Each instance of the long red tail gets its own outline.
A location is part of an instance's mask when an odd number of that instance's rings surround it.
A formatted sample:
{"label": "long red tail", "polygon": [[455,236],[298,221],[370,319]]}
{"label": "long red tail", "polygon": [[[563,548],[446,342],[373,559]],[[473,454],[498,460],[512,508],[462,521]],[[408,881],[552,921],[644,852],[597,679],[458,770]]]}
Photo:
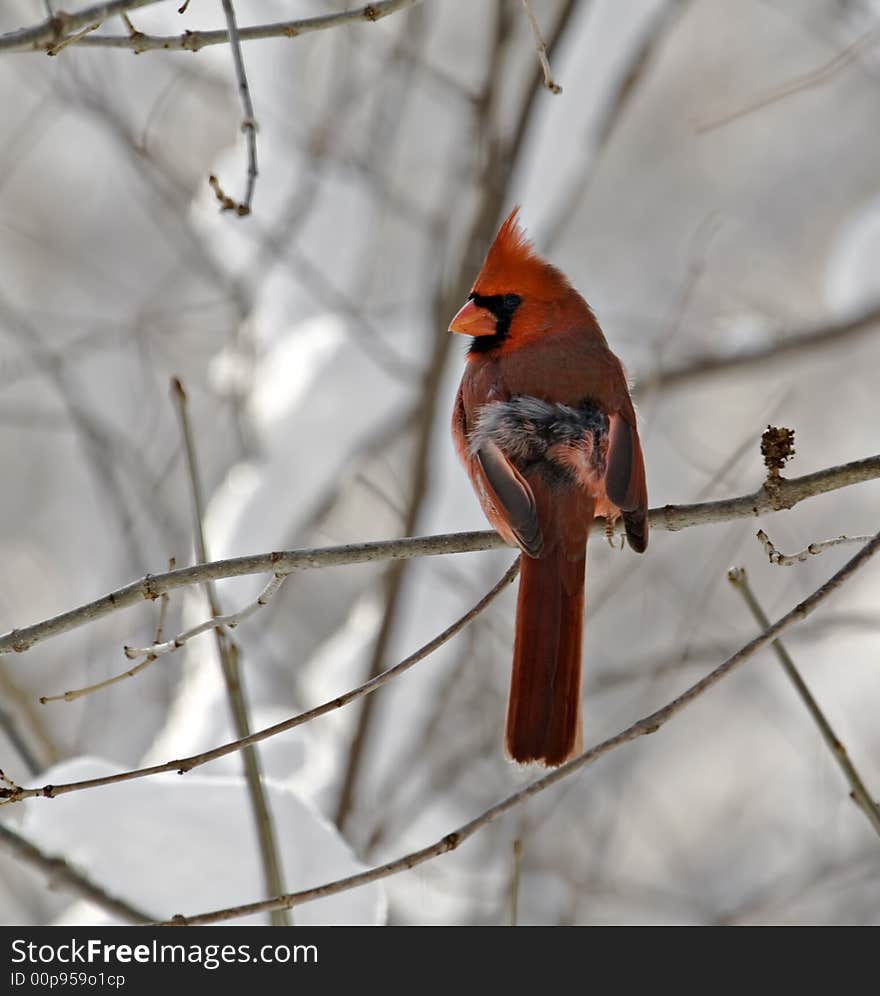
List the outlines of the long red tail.
{"label": "long red tail", "polygon": [[559,765],[577,752],[581,745],[580,685],[586,548],[583,554],[571,560],[557,547],[538,560],[522,554],[517,606],[513,665],[506,726],[506,746],[511,759],[521,763],[537,761],[549,766]]}

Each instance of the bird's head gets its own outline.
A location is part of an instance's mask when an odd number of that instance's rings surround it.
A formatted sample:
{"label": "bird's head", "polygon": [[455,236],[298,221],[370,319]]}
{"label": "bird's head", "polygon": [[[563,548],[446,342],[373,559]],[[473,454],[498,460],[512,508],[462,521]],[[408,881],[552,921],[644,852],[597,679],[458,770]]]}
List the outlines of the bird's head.
{"label": "bird's head", "polygon": [[560,308],[576,294],[563,274],[537,254],[518,221],[518,206],[503,222],[490,248],[467,301],[454,317],[449,326],[449,331],[472,336],[471,353],[483,353],[498,348],[505,350],[515,349],[543,335],[554,323]]}

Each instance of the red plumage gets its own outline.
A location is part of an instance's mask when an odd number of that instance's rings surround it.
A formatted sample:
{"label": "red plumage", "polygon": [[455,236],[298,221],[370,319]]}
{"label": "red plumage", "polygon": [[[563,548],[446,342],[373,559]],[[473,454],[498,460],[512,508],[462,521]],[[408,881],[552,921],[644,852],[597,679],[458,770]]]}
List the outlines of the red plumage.
{"label": "red plumage", "polygon": [[558,766],[577,751],[581,743],[580,690],[586,544],[593,517],[622,518],[630,545],[642,553],[648,538],[645,471],[633,407],[623,367],[609,347],[590,308],[561,272],[537,256],[519,225],[515,208],[501,226],[466,303],[453,320],[449,330],[474,336],[453,412],[452,437],[490,524],[522,552],[506,742],[512,760]]}

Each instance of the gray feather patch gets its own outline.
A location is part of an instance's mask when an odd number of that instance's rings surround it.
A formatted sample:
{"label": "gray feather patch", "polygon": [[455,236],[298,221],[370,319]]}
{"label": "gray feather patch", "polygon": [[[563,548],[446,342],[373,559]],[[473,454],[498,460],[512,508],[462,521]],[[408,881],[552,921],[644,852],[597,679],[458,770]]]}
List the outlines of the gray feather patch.
{"label": "gray feather patch", "polygon": [[[474,428],[469,438],[469,452],[473,457],[490,442],[495,444],[522,473],[541,472],[546,477],[564,479],[570,476],[568,469],[548,458],[548,450],[560,444],[577,447],[590,446],[594,459],[599,459],[605,448],[596,444],[608,434],[609,420],[591,401],[585,400],[576,407],[546,401],[532,396],[522,395],[503,402],[491,402],[480,408]],[[604,473],[604,466],[596,467],[598,473]]]}

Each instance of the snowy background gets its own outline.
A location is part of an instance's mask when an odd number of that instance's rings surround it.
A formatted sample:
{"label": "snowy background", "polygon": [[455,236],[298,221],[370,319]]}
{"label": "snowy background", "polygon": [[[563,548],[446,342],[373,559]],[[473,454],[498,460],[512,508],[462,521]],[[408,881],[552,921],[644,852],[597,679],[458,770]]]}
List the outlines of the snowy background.
{"label": "snowy background", "polygon": [[[500,219],[517,202],[533,239],[587,297],[636,383],[651,506],[749,493],[762,482],[759,437],[769,422],[797,430],[792,477],[878,452],[877,327],[743,368],[668,382],[657,376],[703,356],[734,356],[843,319],[880,303],[880,9],[865,0],[533,1],[563,94],[543,90],[531,31],[519,0],[429,0],[380,22],[243,45],[257,119],[260,173],[250,218],[219,213],[207,175],[241,198],[247,166],[230,48],[142,53],[71,46],[56,55],[0,52],[0,631],[27,625],[194,557],[189,486],[169,380],[178,375],[186,387],[206,494],[208,555],[218,557],[486,527],[449,440],[448,424],[465,345],[446,333]],[[875,923],[880,921],[880,844],[772,655],[765,651],[654,736],[623,748],[481,831],[456,852],[379,883],[296,909],[295,923],[496,924],[510,922],[515,840],[520,840],[519,923]],[[531,779],[501,752],[515,598],[512,589],[454,641],[366,701],[260,745],[287,890],[315,886],[429,844]],[[584,657],[585,742],[598,742],[663,704],[758,632],[724,572],[743,563],[770,618],[787,612],[853,554],[842,546],[790,569],[771,566],[753,534],[762,526],[785,553],[832,536],[875,532],[880,484],[870,483],[807,501],[789,513],[653,536],[645,558],[591,543]],[[37,701],[125,670],[122,646],[151,641],[158,608],[147,603],[0,660],[0,768],[19,785],[69,781],[194,753],[234,738],[214,640],[208,633],[133,679],[72,703]],[[240,755],[235,754],[182,777],[172,774],[3,808],[3,824],[151,916],[194,913],[262,898],[262,875]],[[507,551],[415,560],[401,570],[375,564],[301,572],[235,633],[254,729],[336,696],[420,647],[475,602],[514,559]],[[880,795],[879,571],[871,566],[785,641],[869,787]],[[0,918],[7,924],[103,922],[108,915],[5,852],[0,853]],[[163,34],[224,26],[220,3],[197,0],[182,17],[170,1],[131,12],[138,31]],[[255,0],[237,5],[241,25],[344,9],[336,0]],[[202,591],[172,595],[166,634],[207,617]],[[43,20],[44,0],[15,0],[0,5],[0,32]],[[263,582],[250,578],[217,586],[225,612],[246,604]],[[127,33],[118,17],[101,31]]]}

